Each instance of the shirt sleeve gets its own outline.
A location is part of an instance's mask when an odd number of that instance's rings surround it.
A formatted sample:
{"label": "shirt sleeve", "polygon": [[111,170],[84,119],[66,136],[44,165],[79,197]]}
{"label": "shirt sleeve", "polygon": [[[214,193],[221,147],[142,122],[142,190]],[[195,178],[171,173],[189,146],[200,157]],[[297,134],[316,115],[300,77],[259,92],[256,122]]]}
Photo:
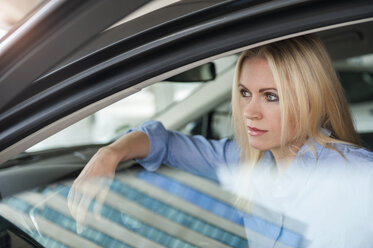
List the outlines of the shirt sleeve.
{"label": "shirt sleeve", "polygon": [[150,143],[150,153],[143,159],[137,159],[136,161],[149,171],[153,171],[159,168],[160,164],[165,164],[169,166],[212,178],[216,178],[216,169],[222,166],[228,167],[235,166],[239,163],[239,151],[236,142],[228,139],[216,140],[208,140],[201,135],[189,136],[177,131],[166,130],[160,122],[154,121],[147,121],[137,128],[131,129],[127,132],[138,131],[142,131],[148,136]]}

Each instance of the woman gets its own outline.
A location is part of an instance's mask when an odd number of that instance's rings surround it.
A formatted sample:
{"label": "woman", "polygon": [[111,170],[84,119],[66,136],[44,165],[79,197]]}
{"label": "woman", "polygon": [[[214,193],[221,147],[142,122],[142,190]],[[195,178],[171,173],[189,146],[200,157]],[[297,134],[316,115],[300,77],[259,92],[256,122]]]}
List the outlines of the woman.
{"label": "woman", "polygon": [[[369,185],[373,170],[371,166],[373,159],[373,154],[359,147],[359,138],[354,129],[343,92],[331,62],[323,46],[317,37],[310,35],[273,43],[249,50],[243,53],[238,62],[232,92],[232,106],[236,138],[236,142],[225,139],[219,141],[207,140],[200,136],[189,137],[177,132],[167,131],[159,122],[147,122],[112,144],[99,150],[89,162],[75,182],[73,188],[79,188],[88,179],[100,176],[113,177],[118,162],[136,158],[139,163],[149,170],[155,170],[163,164],[205,175],[217,179],[218,169],[227,168],[240,168],[237,164],[244,164],[244,168],[250,168],[250,173],[242,180],[251,182],[244,192],[250,191],[249,199],[253,200],[252,196],[257,195],[257,202],[278,212],[284,211],[281,216],[289,215],[293,218],[298,218],[309,230],[301,233],[303,237],[292,243],[293,246],[302,246],[308,243],[315,247],[335,245],[340,247],[360,244],[360,239],[366,242],[373,242],[361,233],[356,235],[352,241],[339,238],[337,244],[335,240],[348,229],[326,237],[321,235],[323,220],[330,212],[326,211],[317,222],[317,217],[310,213],[305,218],[305,213],[309,210],[308,206],[316,200],[317,190],[325,181],[324,173],[332,175],[347,164],[358,164],[355,168],[364,172],[364,177],[358,179],[361,185]],[[293,181],[285,182],[282,176],[276,179],[276,184],[288,187],[287,195],[297,194],[298,206],[291,199],[284,204],[289,208],[281,207],[283,203],[274,198],[273,177],[268,181],[268,175],[272,175],[274,171],[279,175],[297,175]],[[268,234],[270,242],[263,245],[260,240],[252,241],[253,246],[273,246],[281,237],[281,228],[276,232]],[[79,201],[72,194],[70,204]],[[73,213],[79,220],[79,212],[76,207]],[[335,185],[325,192],[334,193]],[[301,206],[290,213],[286,211],[295,207]],[[362,211],[369,212],[367,205]],[[263,169],[259,174],[255,168]],[[269,192],[266,185],[271,185]],[[344,175],[337,179],[345,179]],[[303,183],[306,178],[308,185]]]}

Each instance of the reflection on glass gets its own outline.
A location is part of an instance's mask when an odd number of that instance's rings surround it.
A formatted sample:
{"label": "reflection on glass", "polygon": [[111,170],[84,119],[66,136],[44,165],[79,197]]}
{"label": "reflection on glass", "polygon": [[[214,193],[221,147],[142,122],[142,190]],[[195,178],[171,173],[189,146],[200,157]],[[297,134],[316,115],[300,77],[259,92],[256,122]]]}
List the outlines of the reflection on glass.
{"label": "reflection on glass", "polygon": [[111,180],[109,185],[99,179],[94,187],[110,186],[98,215],[95,214],[95,206],[98,201],[97,197],[93,197],[90,191],[86,191],[88,200],[79,206],[85,207],[84,218],[81,229],[77,231],[77,222],[69,207],[68,201],[71,196],[71,181],[39,188],[4,199],[0,205],[0,213],[18,226],[43,245],[49,247],[167,247],[247,247],[247,243],[244,225],[239,213],[233,205],[234,196],[227,192],[222,190],[216,182],[181,171],[163,167],[154,174],[139,168],[135,168],[119,173]]}
{"label": "reflection on glass", "polygon": [[356,161],[347,161],[337,164],[329,161],[325,164],[306,162],[310,160],[306,153],[300,161],[294,163],[284,172],[279,172],[275,164],[268,162],[264,154],[264,161],[250,169],[246,166],[238,167],[231,169],[222,169],[219,173],[219,178],[224,187],[236,196],[235,205],[238,209],[243,210],[242,216],[249,245],[253,247],[275,247],[280,244],[289,247],[363,247],[361,241],[367,242],[367,232],[360,229],[363,227],[372,232],[373,226],[370,221],[372,201],[371,174],[370,165],[360,164]]}

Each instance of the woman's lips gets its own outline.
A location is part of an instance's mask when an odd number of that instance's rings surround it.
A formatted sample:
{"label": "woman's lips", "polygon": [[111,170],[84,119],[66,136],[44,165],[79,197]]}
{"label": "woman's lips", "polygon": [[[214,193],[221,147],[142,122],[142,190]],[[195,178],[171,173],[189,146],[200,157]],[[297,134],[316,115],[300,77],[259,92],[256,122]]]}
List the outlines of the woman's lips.
{"label": "woman's lips", "polygon": [[261,130],[254,127],[247,126],[248,130],[248,134],[251,136],[260,136],[266,133],[268,131],[266,130]]}

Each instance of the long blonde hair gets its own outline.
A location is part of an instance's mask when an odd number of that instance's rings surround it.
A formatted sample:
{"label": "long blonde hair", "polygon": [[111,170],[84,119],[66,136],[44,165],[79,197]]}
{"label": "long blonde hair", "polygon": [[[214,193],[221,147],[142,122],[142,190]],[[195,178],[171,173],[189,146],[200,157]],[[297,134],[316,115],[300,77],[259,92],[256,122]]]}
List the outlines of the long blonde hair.
{"label": "long blonde hair", "polygon": [[[319,38],[313,35],[308,35],[273,43],[245,51],[238,60],[232,92],[232,109],[236,140],[241,150],[241,161],[253,165],[260,159],[262,152],[249,145],[249,138],[239,103],[240,99],[238,87],[243,62],[247,59],[262,58],[266,59],[271,70],[279,93],[281,114],[281,147],[287,147],[291,151],[291,144],[304,144],[310,138],[326,147],[336,150],[330,143],[345,143],[356,145],[360,144],[359,137],[354,128],[347,102],[344,96],[342,88],[327,52]],[[295,128],[295,134],[289,138],[290,129],[288,124],[290,120]],[[331,130],[331,137],[321,131],[320,127]]]}

